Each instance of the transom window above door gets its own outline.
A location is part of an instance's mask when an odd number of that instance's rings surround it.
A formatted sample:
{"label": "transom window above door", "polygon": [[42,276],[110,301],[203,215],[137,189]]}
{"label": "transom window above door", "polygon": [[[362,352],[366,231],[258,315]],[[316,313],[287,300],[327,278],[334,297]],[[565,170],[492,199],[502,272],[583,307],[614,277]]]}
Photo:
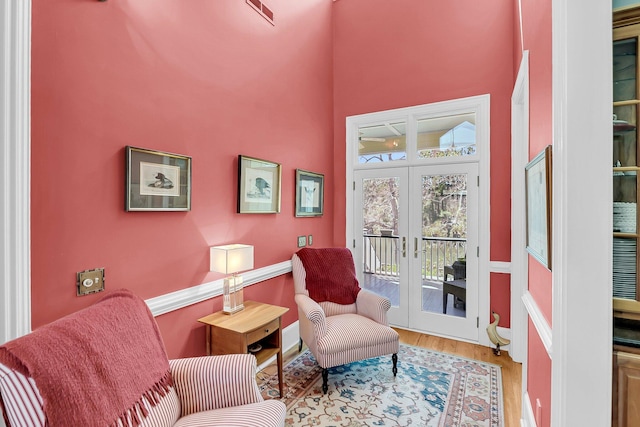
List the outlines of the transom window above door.
{"label": "transom window above door", "polygon": [[417,121],[417,154],[419,158],[453,157],[474,155],[476,152],[476,113],[464,114],[422,119]]}
{"label": "transom window above door", "polygon": [[347,124],[348,149],[353,167],[366,169],[380,167],[384,164],[395,165],[408,165],[479,161],[488,143],[488,116],[488,96],[480,96],[379,112],[350,117]]}
{"label": "transom window above door", "polygon": [[[476,151],[476,113],[471,113],[421,119],[416,121],[417,132],[416,136],[417,158],[456,157],[474,155]],[[397,121],[378,124],[360,126],[358,130],[358,157],[359,163],[369,163],[390,162],[407,159],[407,126],[406,121]]]}
{"label": "transom window above door", "polygon": [[386,162],[400,160],[406,160],[406,121],[399,121],[395,122],[387,122],[380,124],[365,126],[360,126],[358,130],[359,136],[358,153],[359,163],[369,163]]}

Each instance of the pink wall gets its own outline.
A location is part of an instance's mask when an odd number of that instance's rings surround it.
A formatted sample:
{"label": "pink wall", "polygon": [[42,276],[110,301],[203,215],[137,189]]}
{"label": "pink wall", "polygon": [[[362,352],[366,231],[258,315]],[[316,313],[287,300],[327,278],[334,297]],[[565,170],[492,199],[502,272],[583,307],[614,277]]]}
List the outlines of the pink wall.
{"label": "pink wall", "polygon": [[[314,234],[314,246],[344,245],[345,116],[487,93],[491,98],[491,261],[510,260],[510,97],[513,84],[513,10],[502,3],[468,4],[463,9],[451,3],[431,4],[414,0],[351,0],[332,3],[326,0],[272,0],[266,4],[274,11],[276,26],[271,26],[240,0],[217,0],[213,2],[145,1],[71,2],[59,0],[33,2],[32,105],[32,320],[34,328],[95,302],[100,296],[75,297],[75,271],[105,266],[108,289],[128,287],[145,299],[221,278],[208,270],[208,246],[239,241],[256,245],[256,268],[291,258],[297,235]],[[193,206],[191,212],[124,213],[124,148],[127,144],[193,156]],[[273,215],[236,215],[236,155],[251,155],[283,164],[282,213]],[[158,317],[171,357],[203,353],[204,331],[194,320],[221,306],[217,299]],[[325,174],[325,215],[321,218],[294,218],[294,171],[297,167]],[[285,317],[285,326],[297,319],[289,275],[249,287],[247,297],[292,307]],[[508,286],[502,275],[491,275],[492,310],[509,313]],[[509,326],[508,316],[504,316],[500,326]]]}
{"label": "pink wall", "polygon": [[[489,93],[491,98],[491,261],[508,261],[510,256],[510,99],[514,81],[513,64],[513,5],[502,2],[466,2],[463,8],[457,2],[427,2],[416,0],[350,0],[334,2],[334,67],[335,109],[334,113],[335,165],[335,212],[345,211],[345,117],[353,115]],[[492,296],[500,292],[500,298],[491,301],[491,308],[505,314],[509,312],[509,288],[492,281]],[[334,231],[334,241],[345,243],[345,224],[342,216],[337,216]],[[500,326],[509,326],[509,316],[503,316]]]}
{"label": "pink wall", "polygon": [[[533,158],[548,145],[552,143],[553,134],[552,121],[552,62],[551,1],[522,0],[522,28],[520,29],[518,20],[515,28],[517,44],[529,51],[529,68],[530,76],[529,99],[530,128],[529,159]],[[537,421],[537,427],[548,427],[550,423],[551,401],[551,361],[535,329],[530,322],[528,339],[529,345],[527,358],[529,363],[528,368],[527,390],[532,408],[536,411],[536,403],[539,399],[542,405],[541,419]],[[528,289],[549,324],[552,325],[552,296],[553,292],[551,272],[530,256],[529,261],[529,278]],[[516,64],[520,63],[522,56],[520,49],[517,51]],[[519,36],[522,29],[522,40]],[[516,9],[519,2],[515,1]]]}
{"label": "pink wall", "polygon": [[[551,360],[548,356],[543,344],[538,335],[532,322],[529,320],[528,327],[529,331],[528,338],[528,344],[529,352],[527,368],[527,391],[531,401],[531,406],[536,417],[536,427],[546,427],[550,426],[551,412],[551,403],[550,382],[552,366]],[[538,401],[540,405],[538,410]]]}
{"label": "pink wall", "polygon": [[[490,273],[490,311],[496,311],[500,316],[500,320],[499,325],[505,327],[510,327],[511,309],[510,293],[511,279],[511,275],[502,273]],[[491,317],[489,322],[493,322],[493,317]]]}
{"label": "pink wall", "polygon": [[[80,298],[75,296],[75,272],[105,266],[107,290],[127,287],[145,299],[219,279],[222,275],[208,272],[208,246],[236,242],[254,244],[256,269],[289,259],[296,250],[296,235],[314,234],[314,247],[334,244],[332,73],[332,2],[325,0],[267,0],[267,5],[274,11],[276,26],[270,25],[243,1],[227,0],[200,2],[172,0],[98,1],[34,0],[33,5],[32,72],[32,321],[34,328],[95,302],[100,294]],[[125,146],[129,145],[179,153],[193,157],[192,208],[190,212],[124,212]],[[239,153],[282,163],[282,211],[278,214],[236,215],[236,158]],[[171,358],[204,353],[204,329],[194,320],[222,306],[218,299],[158,317]],[[321,218],[294,218],[294,180],[296,167],[325,174],[325,215]],[[292,307],[285,317],[285,326],[297,320],[291,278],[284,276],[247,288],[247,297]]]}

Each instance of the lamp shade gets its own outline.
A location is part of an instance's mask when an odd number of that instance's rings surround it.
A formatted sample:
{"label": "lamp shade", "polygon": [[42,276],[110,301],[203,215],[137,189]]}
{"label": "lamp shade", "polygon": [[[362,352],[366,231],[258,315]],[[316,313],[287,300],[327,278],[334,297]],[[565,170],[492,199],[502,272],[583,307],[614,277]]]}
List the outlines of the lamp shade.
{"label": "lamp shade", "polygon": [[210,247],[210,271],[213,271],[226,274],[231,274],[252,269],[253,267],[253,259],[254,247],[250,245],[238,244],[232,244],[228,245]]}

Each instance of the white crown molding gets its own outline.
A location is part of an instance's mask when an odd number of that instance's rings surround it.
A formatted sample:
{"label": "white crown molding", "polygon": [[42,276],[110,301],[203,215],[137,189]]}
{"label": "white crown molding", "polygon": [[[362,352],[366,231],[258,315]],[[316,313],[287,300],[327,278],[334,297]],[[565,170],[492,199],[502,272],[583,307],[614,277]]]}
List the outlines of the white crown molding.
{"label": "white crown molding", "polygon": [[[222,295],[222,289],[224,278],[214,281],[191,287],[155,297],[145,300],[153,315],[157,316],[195,304],[217,296]],[[246,272],[242,274],[244,285],[246,287],[288,273],[292,271],[291,260]]]}
{"label": "white crown molding", "polygon": [[552,330],[532,295],[528,291],[522,296],[522,300],[532,322],[548,354],[550,359],[552,359]]}
{"label": "white crown molding", "polygon": [[2,102],[0,106],[1,157],[0,212],[0,222],[2,226],[2,244],[0,251],[0,294],[2,298],[0,321],[0,343],[29,333],[31,329],[30,276],[30,100],[30,64],[31,0],[5,0],[0,5],[0,18],[2,30],[0,34],[0,91]]}

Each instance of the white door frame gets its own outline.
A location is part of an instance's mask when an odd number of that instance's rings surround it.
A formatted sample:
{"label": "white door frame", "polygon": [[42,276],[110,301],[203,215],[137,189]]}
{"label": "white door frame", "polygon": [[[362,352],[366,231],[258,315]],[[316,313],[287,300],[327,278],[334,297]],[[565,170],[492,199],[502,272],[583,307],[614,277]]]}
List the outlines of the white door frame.
{"label": "white door frame", "polygon": [[[552,5],[553,179],[553,235],[552,258],[553,297],[551,399],[551,426],[602,426],[611,424],[612,282],[612,164],[611,158],[612,76],[612,35],[611,2],[591,2],[587,8],[583,0],[553,0]],[[592,401],[594,389],[598,391],[598,404],[585,409],[585,402]]]}
{"label": "white door frame", "polygon": [[[525,362],[527,351],[527,338],[528,318],[522,299],[528,290],[528,255],[526,249],[526,221],[525,178],[524,171],[529,155],[529,51],[524,51],[514,87],[511,104],[512,118],[511,130],[512,138],[511,198],[511,337],[511,346],[508,352],[515,362]],[[523,367],[523,390],[526,390],[526,363]]]}
{"label": "white door frame", "polygon": [[31,331],[30,261],[30,74],[31,0],[4,0],[0,5],[0,21],[2,22],[0,36],[0,90],[2,102],[0,109],[0,126],[2,145],[1,151],[2,155],[0,194],[0,224],[2,224],[2,246],[0,250],[0,291],[2,310],[0,317],[0,344]]}
{"label": "white door frame", "polygon": [[[490,94],[485,94],[471,97],[422,105],[346,117],[346,174],[345,186],[346,202],[345,212],[346,226],[345,240],[350,247],[355,235],[353,216],[354,208],[353,186],[354,176],[353,169],[357,166],[358,152],[358,127],[363,125],[397,118],[401,119],[410,116],[418,116],[422,118],[431,114],[444,115],[476,111],[476,139],[478,147],[479,158],[474,160],[479,162],[479,173],[480,179],[478,220],[479,229],[478,292],[479,330],[484,330],[492,320],[488,316],[490,304]],[[487,334],[480,334],[478,343],[485,346],[492,346]],[[407,155],[411,156],[409,144],[412,139],[407,131]],[[389,162],[388,167],[396,166],[396,162]],[[406,160],[404,163],[398,162],[397,166],[409,164]],[[441,162],[447,162],[452,160],[445,158]]]}

